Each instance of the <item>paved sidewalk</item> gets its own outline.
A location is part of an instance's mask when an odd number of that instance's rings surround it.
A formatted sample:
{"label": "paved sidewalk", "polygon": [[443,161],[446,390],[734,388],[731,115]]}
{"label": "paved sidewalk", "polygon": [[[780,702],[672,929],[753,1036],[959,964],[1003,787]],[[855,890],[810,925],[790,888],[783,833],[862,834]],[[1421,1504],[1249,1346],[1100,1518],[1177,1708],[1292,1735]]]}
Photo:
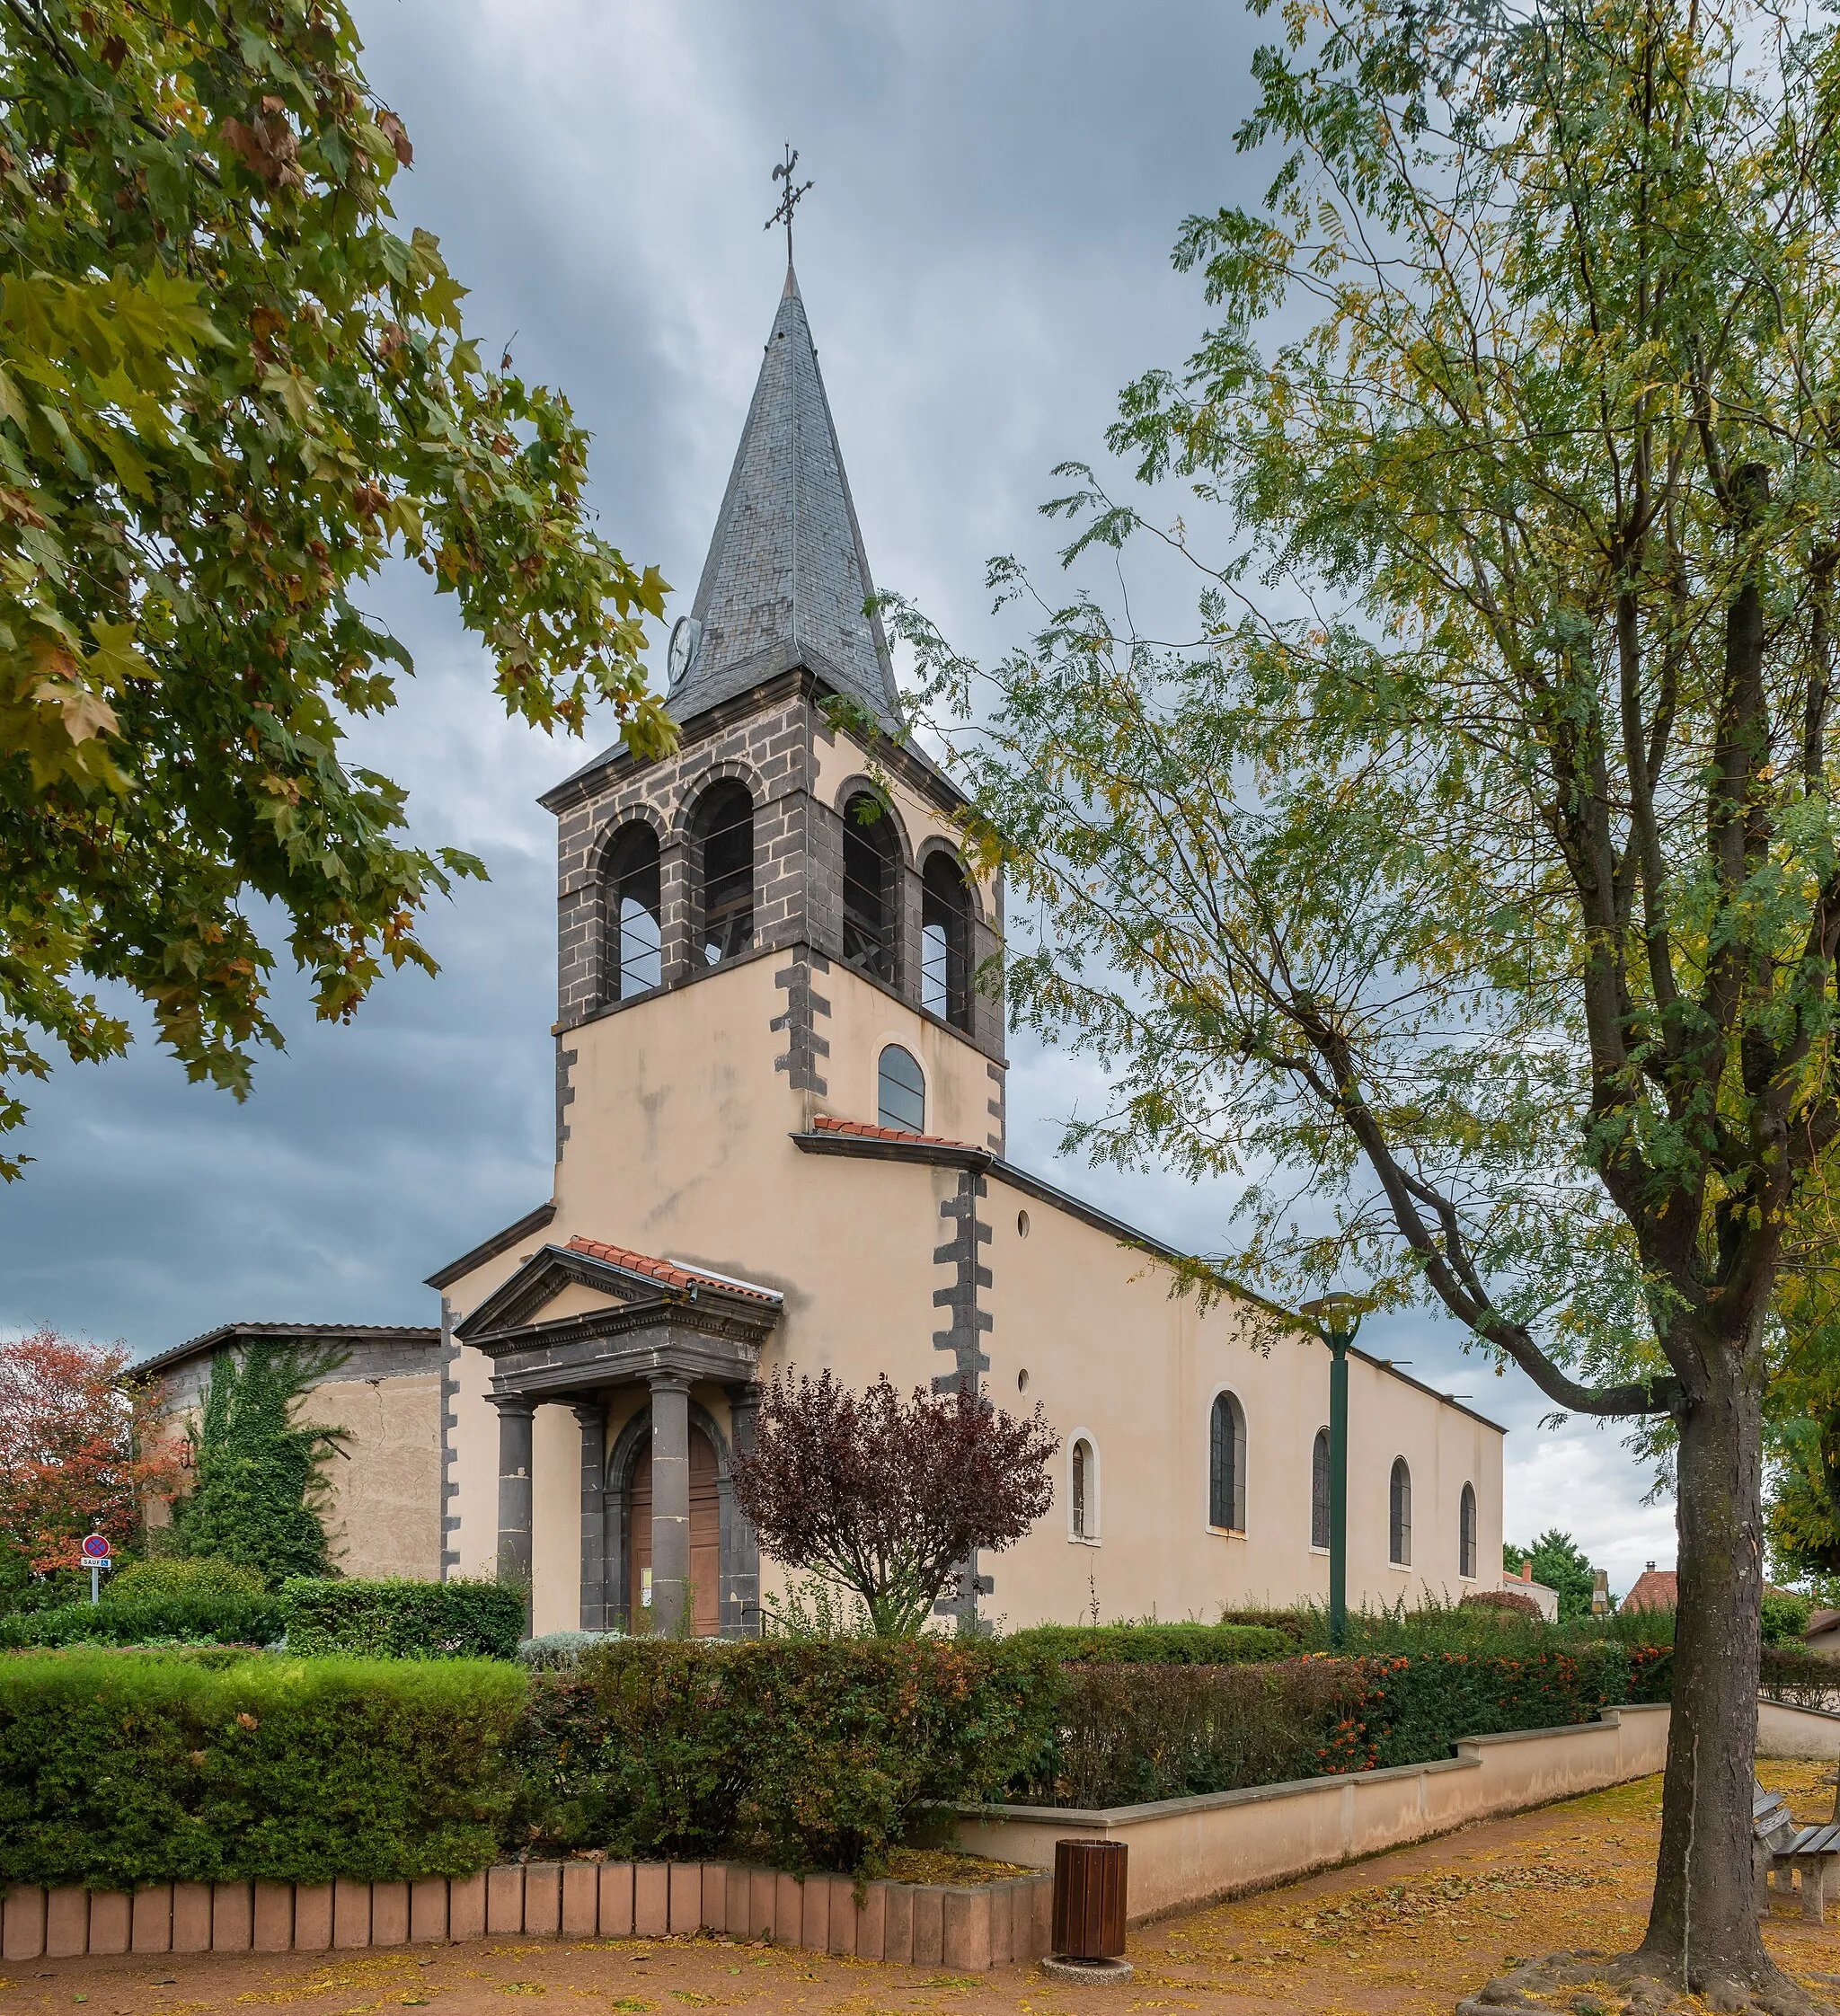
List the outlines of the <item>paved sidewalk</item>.
{"label": "paved sidewalk", "polygon": [[[428,2007],[438,2016],[513,2016],[502,1997],[546,1998],[549,2009],[527,2016],[675,2016],[690,2008],[739,2009],[752,2016],[976,2016],[986,2011],[1034,2016],[1122,2016],[1134,2012],[1300,2012],[1305,2016],[1439,2016],[1515,1958],[1564,1946],[1626,1950],[1638,1939],[1646,1910],[1659,1817],[1659,1777],[1466,1831],[1291,1886],[1160,1923],[1132,1937],[1136,1979],[1121,1988],[1064,1987],[1021,1967],[974,1977],[735,1944],[712,1939],[591,1942],[489,1941],[458,1947],[329,1956],[206,1957],[15,1962],[0,1987],[0,2016],[211,2016],[288,2005],[309,2016],[357,2016]],[[1830,1999],[1840,1986],[1840,1928],[1815,1929],[1782,1916],[1767,1935],[1779,1962]],[[1826,1818],[1832,1807],[1832,1766],[1764,1765],[1765,1782],[1784,1790],[1798,1817]]]}

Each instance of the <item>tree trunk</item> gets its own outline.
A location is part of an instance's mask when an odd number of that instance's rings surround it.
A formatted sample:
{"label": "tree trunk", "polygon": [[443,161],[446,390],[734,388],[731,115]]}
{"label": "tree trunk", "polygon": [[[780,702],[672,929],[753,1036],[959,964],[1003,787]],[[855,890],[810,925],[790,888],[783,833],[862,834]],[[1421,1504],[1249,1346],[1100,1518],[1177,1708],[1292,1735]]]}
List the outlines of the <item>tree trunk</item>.
{"label": "tree trunk", "polygon": [[1756,1351],[1738,1340],[1708,1340],[1699,1354],[1708,1371],[1707,1385],[1682,1414],[1677,1466],[1678,1597],[1672,1715],[1664,1784],[1662,1826],[1652,1912],[1640,1956],[1668,1978],[1698,1993],[1721,1982],[1760,1985],[1775,1974],[1763,1946],[1752,1882],[1751,1822],[1762,1582],[1761,1396]]}

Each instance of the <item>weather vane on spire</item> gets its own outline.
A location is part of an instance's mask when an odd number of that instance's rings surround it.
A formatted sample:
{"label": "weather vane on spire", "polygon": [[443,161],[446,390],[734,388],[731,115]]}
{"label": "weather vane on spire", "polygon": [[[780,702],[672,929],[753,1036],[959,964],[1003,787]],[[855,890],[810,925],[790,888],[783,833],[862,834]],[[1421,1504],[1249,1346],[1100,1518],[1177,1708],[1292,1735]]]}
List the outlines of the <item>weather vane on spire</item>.
{"label": "weather vane on spire", "polygon": [[793,214],[798,203],[814,185],[809,180],[795,187],[792,178],[800,155],[786,143],[784,162],[772,169],[773,180],[784,185],[776,208],[763,227],[770,231],[775,223],[783,223],[785,227],[789,269],[792,261],[792,228]]}

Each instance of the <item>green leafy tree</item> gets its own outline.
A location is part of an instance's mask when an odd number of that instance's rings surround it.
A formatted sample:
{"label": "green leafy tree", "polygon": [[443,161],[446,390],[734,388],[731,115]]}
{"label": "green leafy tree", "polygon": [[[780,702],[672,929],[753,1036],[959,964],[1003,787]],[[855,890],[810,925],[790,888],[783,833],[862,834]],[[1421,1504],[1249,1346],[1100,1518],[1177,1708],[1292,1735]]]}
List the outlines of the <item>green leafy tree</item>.
{"label": "green leafy tree", "polygon": [[1570,1535],[1553,1528],[1540,1535],[1528,1552],[1535,1581],[1553,1589],[1559,1597],[1559,1620],[1567,1621],[1591,1615],[1595,1576],[1593,1568]]}
{"label": "green leafy tree", "polygon": [[332,1571],[323,1516],[329,1490],[323,1469],[348,1433],[342,1428],[304,1424],[296,1419],[300,1405],[315,1384],[341,1362],[343,1356],[258,1340],[241,1360],[227,1354],[215,1359],[198,1416],[187,1428],[196,1484],[173,1508],[172,1544],[180,1558],[217,1560],[257,1569],[272,1590],[289,1576],[324,1577]]}
{"label": "green leafy tree", "polygon": [[917,615],[901,621],[929,682],[961,712],[951,741],[973,798],[972,837],[1011,871],[1011,1012],[1109,1066],[1115,1102],[1068,1129],[1068,1145],[1125,1164],[1156,1160],[1192,1177],[1275,1169],[1247,1193],[1238,1249],[1190,1268],[1203,1294],[1245,1278],[1293,1299],[1350,1274],[1440,1306],[1500,1368],[1517,1365],[1558,1408],[1674,1428],[1681,1601],[1654,1905],[1641,1951],[1618,1969],[1725,1997],[1794,1995],[1763,1950],[1749,1879],[1768,1322],[1789,1225],[1840,1131],[1835,1047],[1840,889],[1833,706],[1840,270],[1840,72],[1831,28],[1738,0],[1604,0],[1589,10],[1328,3],[1285,11],[1286,39],[1255,58],[1261,102],[1241,137],[1280,161],[1263,202],[1190,220],[1175,256],[1201,272],[1219,319],[1185,369],[1153,372],[1128,389],[1111,443],[1147,481],[1186,479],[1199,516],[1153,526],[1085,472],[1054,507],[1080,524],[1071,553],[1154,535],[1200,570],[1197,642],[1160,645],[1086,596],[1041,604],[1035,640],[980,680]]}
{"label": "green leafy tree", "polygon": [[349,1017],[386,964],[434,967],[416,934],[419,910],[455,876],[483,872],[469,854],[403,844],[404,792],[387,777],[342,760],[346,721],[391,708],[409,655],[356,599],[393,553],[419,564],[489,650],[507,710],[542,729],[579,731],[595,698],[612,701],[632,747],[655,754],[671,733],[640,667],[644,614],[661,611],[663,586],[597,535],[583,500],[587,439],[562,397],[483,363],[461,323],[459,287],[429,234],[394,230],[389,190],[412,153],[404,126],[365,85],[356,31],[341,0],[8,0],[0,9],[0,1129],[21,1122],[20,1081],[49,1071],[48,1042],[83,1060],[119,1053],[128,1030],[86,986],[118,981],[139,996],[190,1076],[245,1092],[252,1045],[281,1039],[265,1008],[272,957],[251,920],[253,897],[274,906],[323,1018]]}
{"label": "green leafy tree", "polygon": [[1827,1590],[1840,1575],[1840,1294],[1826,1268],[1817,1262],[1786,1272],[1778,1298],[1777,1362],[1765,1401],[1765,1428],[1770,1463],[1766,1498],[1766,1526],[1774,1572],[1790,1581],[1810,1582]]}

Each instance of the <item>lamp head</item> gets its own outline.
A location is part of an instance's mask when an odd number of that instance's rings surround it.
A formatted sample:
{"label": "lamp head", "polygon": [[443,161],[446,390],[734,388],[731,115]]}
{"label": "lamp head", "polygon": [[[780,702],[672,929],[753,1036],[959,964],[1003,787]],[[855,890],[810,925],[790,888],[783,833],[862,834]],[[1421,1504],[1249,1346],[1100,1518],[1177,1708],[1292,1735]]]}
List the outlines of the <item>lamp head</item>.
{"label": "lamp head", "polygon": [[1373,1292],[1359,1294],[1348,1291],[1332,1291],[1299,1305],[1299,1313],[1311,1321],[1325,1338],[1340,1337],[1345,1341],[1352,1340],[1365,1315],[1378,1306],[1381,1298]]}

